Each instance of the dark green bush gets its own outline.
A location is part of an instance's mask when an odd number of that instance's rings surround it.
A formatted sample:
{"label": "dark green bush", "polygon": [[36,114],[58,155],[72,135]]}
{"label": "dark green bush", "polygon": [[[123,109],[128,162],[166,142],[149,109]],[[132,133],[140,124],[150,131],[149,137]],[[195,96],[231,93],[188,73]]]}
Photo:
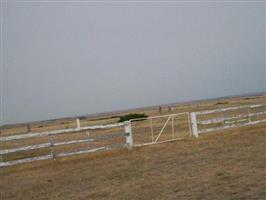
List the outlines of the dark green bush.
{"label": "dark green bush", "polygon": [[120,116],[120,118],[118,122],[122,122],[131,120],[132,119],[136,119],[149,117],[145,114],[135,113],[130,113],[132,114],[123,115],[125,116]]}

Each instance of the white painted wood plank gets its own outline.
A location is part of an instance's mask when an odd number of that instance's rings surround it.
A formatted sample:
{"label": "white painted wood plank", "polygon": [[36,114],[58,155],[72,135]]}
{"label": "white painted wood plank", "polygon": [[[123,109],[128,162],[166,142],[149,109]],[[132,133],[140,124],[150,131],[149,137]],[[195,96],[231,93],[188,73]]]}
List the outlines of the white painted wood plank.
{"label": "white painted wood plank", "polygon": [[251,108],[265,107],[266,105],[264,102],[261,104],[251,105],[247,105],[232,107],[223,108],[211,110],[204,111],[200,111],[194,112],[198,115],[209,114],[223,112],[227,111],[240,109]]}
{"label": "white painted wood plank", "polygon": [[53,158],[53,156],[49,154],[49,155],[40,156],[36,157],[27,158],[23,159],[15,160],[3,162],[0,163],[0,167],[10,166],[18,164],[26,163],[36,161],[51,159]]}
{"label": "white painted wood plank", "polygon": [[115,145],[110,145],[97,148],[89,149],[73,152],[65,152],[57,154],[57,157],[64,157],[69,156],[82,154],[86,153],[90,153],[104,150],[109,150],[120,147],[120,148],[122,147],[126,147],[126,144],[113,144]]}
{"label": "white painted wood plank", "polygon": [[219,118],[212,119],[200,121],[197,121],[197,124],[204,125],[206,125],[214,123],[220,123],[227,120],[232,120],[241,118],[245,118],[257,116],[266,114],[266,111],[262,112],[254,113],[247,114],[237,115],[233,117],[229,117]]}
{"label": "white painted wood plank", "polygon": [[35,145],[21,147],[17,148],[9,149],[4,149],[0,150],[0,154],[5,154],[18,152],[23,151],[32,150],[37,149],[50,147],[52,145],[49,143],[44,143]]}
{"label": "white painted wood plank", "polygon": [[264,120],[260,120],[251,122],[242,123],[238,124],[228,125],[218,127],[210,128],[199,130],[199,133],[205,133],[213,131],[223,130],[225,129],[234,128],[238,127],[245,126],[253,125],[261,123],[266,122],[266,119],[262,119]]}
{"label": "white painted wood plank", "polygon": [[74,152],[67,152],[59,153],[55,156],[59,157],[62,157],[75,155],[94,152],[101,150],[103,150],[106,148],[104,147],[99,147],[101,148],[97,148],[85,150]]}
{"label": "white painted wood plank", "polygon": [[23,151],[32,150],[36,149],[45,148],[53,146],[59,146],[63,145],[76,144],[89,142],[105,140],[110,140],[114,138],[123,136],[126,134],[124,133],[114,133],[110,135],[92,137],[85,139],[78,140],[74,140],[59,142],[51,144],[50,142],[48,143],[46,143],[34,145],[22,147],[10,149],[4,149],[0,150],[0,154],[5,154],[18,152]]}
{"label": "white painted wood plank", "polygon": [[51,131],[36,133],[32,133],[16,135],[8,136],[2,136],[0,137],[0,141],[7,141],[20,139],[24,139],[33,137],[37,137],[48,136],[49,134],[52,135],[60,134],[64,133],[77,132],[89,130],[102,129],[106,129],[111,128],[120,127],[124,126],[124,123],[114,123],[116,124],[103,125],[91,126],[79,128],[63,129],[59,130]]}

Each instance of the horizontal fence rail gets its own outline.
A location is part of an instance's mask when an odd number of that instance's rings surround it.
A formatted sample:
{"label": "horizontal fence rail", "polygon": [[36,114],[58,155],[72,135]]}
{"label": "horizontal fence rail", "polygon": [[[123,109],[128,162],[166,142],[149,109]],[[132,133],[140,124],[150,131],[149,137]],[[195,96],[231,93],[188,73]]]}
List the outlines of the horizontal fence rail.
{"label": "horizontal fence rail", "polygon": [[[262,104],[251,105],[247,105],[232,107],[211,110],[194,112],[190,113],[190,115],[192,123],[192,130],[193,136],[198,137],[199,134],[204,133],[232,128],[240,127],[243,126],[254,125],[260,123],[266,122],[266,103],[260,103]],[[220,115],[217,117],[211,117],[211,119],[200,119],[201,116],[208,117],[208,115],[212,115],[213,114]],[[241,111],[245,113],[243,114],[235,114],[232,116],[224,116],[230,112],[241,112]],[[204,127],[206,128],[198,127],[201,125],[205,126],[212,125],[217,125],[214,127]],[[259,119],[251,119],[254,117],[262,117]],[[257,109],[258,110],[253,110],[253,109]]]}
{"label": "horizontal fence rail", "polygon": [[[118,148],[131,148],[132,144],[132,135],[129,121],[115,124],[93,126],[87,127],[82,127],[78,126],[77,128],[67,129],[37,133],[32,133],[0,137],[0,142],[5,142],[17,140],[29,140],[30,138],[34,138],[47,137],[49,142],[36,144],[14,148],[2,149],[0,151],[1,158],[0,167],[9,166],[24,163],[42,160],[53,159],[58,157],[62,157],[87,153]],[[80,139],[64,141],[56,142],[53,141],[52,136],[63,134],[69,134],[87,131],[90,130],[100,130],[114,128],[118,127],[122,127],[125,131],[116,133],[113,132],[107,135],[92,136],[88,136],[84,139]],[[3,161],[3,155],[28,151],[33,150],[37,150],[44,149],[49,148],[51,152],[45,155],[29,157],[26,158]],[[69,145],[86,143],[90,143],[93,142],[97,142],[101,143],[101,147],[92,148],[88,148],[81,150],[76,151],[55,153],[54,148],[60,146],[65,146]],[[117,138],[125,138],[125,142],[117,144],[106,144],[104,143]]]}
{"label": "horizontal fence rail", "polygon": [[0,137],[0,141],[8,141],[12,140],[29,138],[34,137],[39,137],[43,136],[54,135],[58,134],[76,132],[80,132],[88,130],[102,129],[106,129],[118,127],[124,126],[125,123],[115,123],[117,124],[101,125],[91,126],[85,127],[81,127],[65,129],[57,130],[53,131],[49,131],[37,133],[29,133],[16,135],[8,136],[4,136]]}
{"label": "horizontal fence rail", "polygon": [[129,135],[125,133],[112,133],[112,135],[101,136],[93,137],[89,137],[88,139],[74,140],[66,141],[62,142],[52,143],[50,142],[41,144],[26,146],[18,148],[10,149],[8,149],[0,150],[0,154],[4,155],[5,154],[18,152],[23,151],[32,150],[36,149],[45,148],[53,146],[55,147],[56,146],[66,145],[73,144],[85,143],[89,142],[105,140],[112,139],[116,137],[125,136]]}
{"label": "horizontal fence rail", "polygon": [[[233,117],[229,117],[219,118],[207,120],[199,121],[198,120],[197,124],[206,125],[214,123],[221,123],[219,122],[231,123],[226,121],[227,120],[237,119],[236,120],[241,118],[246,118],[262,115],[266,114],[266,111],[263,112],[253,113],[247,114],[237,115]],[[244,119],[240,119],[242,120]]]}

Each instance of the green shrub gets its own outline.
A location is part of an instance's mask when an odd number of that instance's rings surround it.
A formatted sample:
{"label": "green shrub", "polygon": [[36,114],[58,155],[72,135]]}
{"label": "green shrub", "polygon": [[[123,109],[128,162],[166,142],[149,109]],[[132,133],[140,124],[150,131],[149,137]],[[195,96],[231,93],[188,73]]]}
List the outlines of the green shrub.
{"label": "green shrub", "polygon": [[[136,119],[149,117],[145,114],[135,113],[130,113],[132,114],[123,115],[125,116],[120,116],[120,118],[118,122],[122,122],[131,120],[132,119]],[[146,119],[141,119],[144,120]]]}

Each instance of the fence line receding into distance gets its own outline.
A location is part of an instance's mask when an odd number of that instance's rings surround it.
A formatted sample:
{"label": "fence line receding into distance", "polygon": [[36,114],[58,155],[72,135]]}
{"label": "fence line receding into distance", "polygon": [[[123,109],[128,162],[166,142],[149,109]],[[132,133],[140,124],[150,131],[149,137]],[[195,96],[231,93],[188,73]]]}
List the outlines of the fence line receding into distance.
{"label": "fence line receding into distance", "polygon": [[[74,155],[99,151],[104,150],[108,150],[116,148],[131,148],[133,144],[132,143],[132,135],[130,125],[131,124],[127,122],[123,123],[118,123],[106,125],[102,125],[85,127],[80,127],[78,118],[77,121],[77,128],[59,130],[36,133],[32,133],[0,137],[0,143],[21,140],[28,140],[34,138],[47,138],[48,142],[40,143],[37,142],[31,145],[14,148],[1,149],[0,151],[1,159],[0,163],[0,167],[8,166],[40,160],[55,159],[59,157]],[[9,154],[29,151],[32,150],[37,150],[44,149],[49,147],[50,151],[47,154],[39,156],[31,156],[20,159],[11,159],[7,161],[3,159],[5,154]],[[93,148],[87,147],[77,151],[64,152],[56,153],[54,148],[61,146],[71,145],[76,144],[89,144],[93,142],[98,143],[98,147]],[[52,136],[57,136],[61,134],[72,134],[79,133],[84,134],[85,137],[81,139],[62,141],[57,142],[53,140]],[[96,136],[90,136],[87,131],[100,130],[117,128],[121,127],[123,131]],[[114,144],[108,144],[108,140],[113,140],[118,138],[122,138],[122,142]]]}
{"label": "fence line receding into distance", "polygon": [[190,113],[192,124],[192,130],[193,136],[198,137],[199,134],[213,131],[217,131],[226,129],[239,127],[244,126],[249,126],[254,125],[260,123],[266,122],[266,103],[260,103],[262,104],[251,105],[247,105],[232,107],[223,108],[211,110],[203,111],[192,112]]}

